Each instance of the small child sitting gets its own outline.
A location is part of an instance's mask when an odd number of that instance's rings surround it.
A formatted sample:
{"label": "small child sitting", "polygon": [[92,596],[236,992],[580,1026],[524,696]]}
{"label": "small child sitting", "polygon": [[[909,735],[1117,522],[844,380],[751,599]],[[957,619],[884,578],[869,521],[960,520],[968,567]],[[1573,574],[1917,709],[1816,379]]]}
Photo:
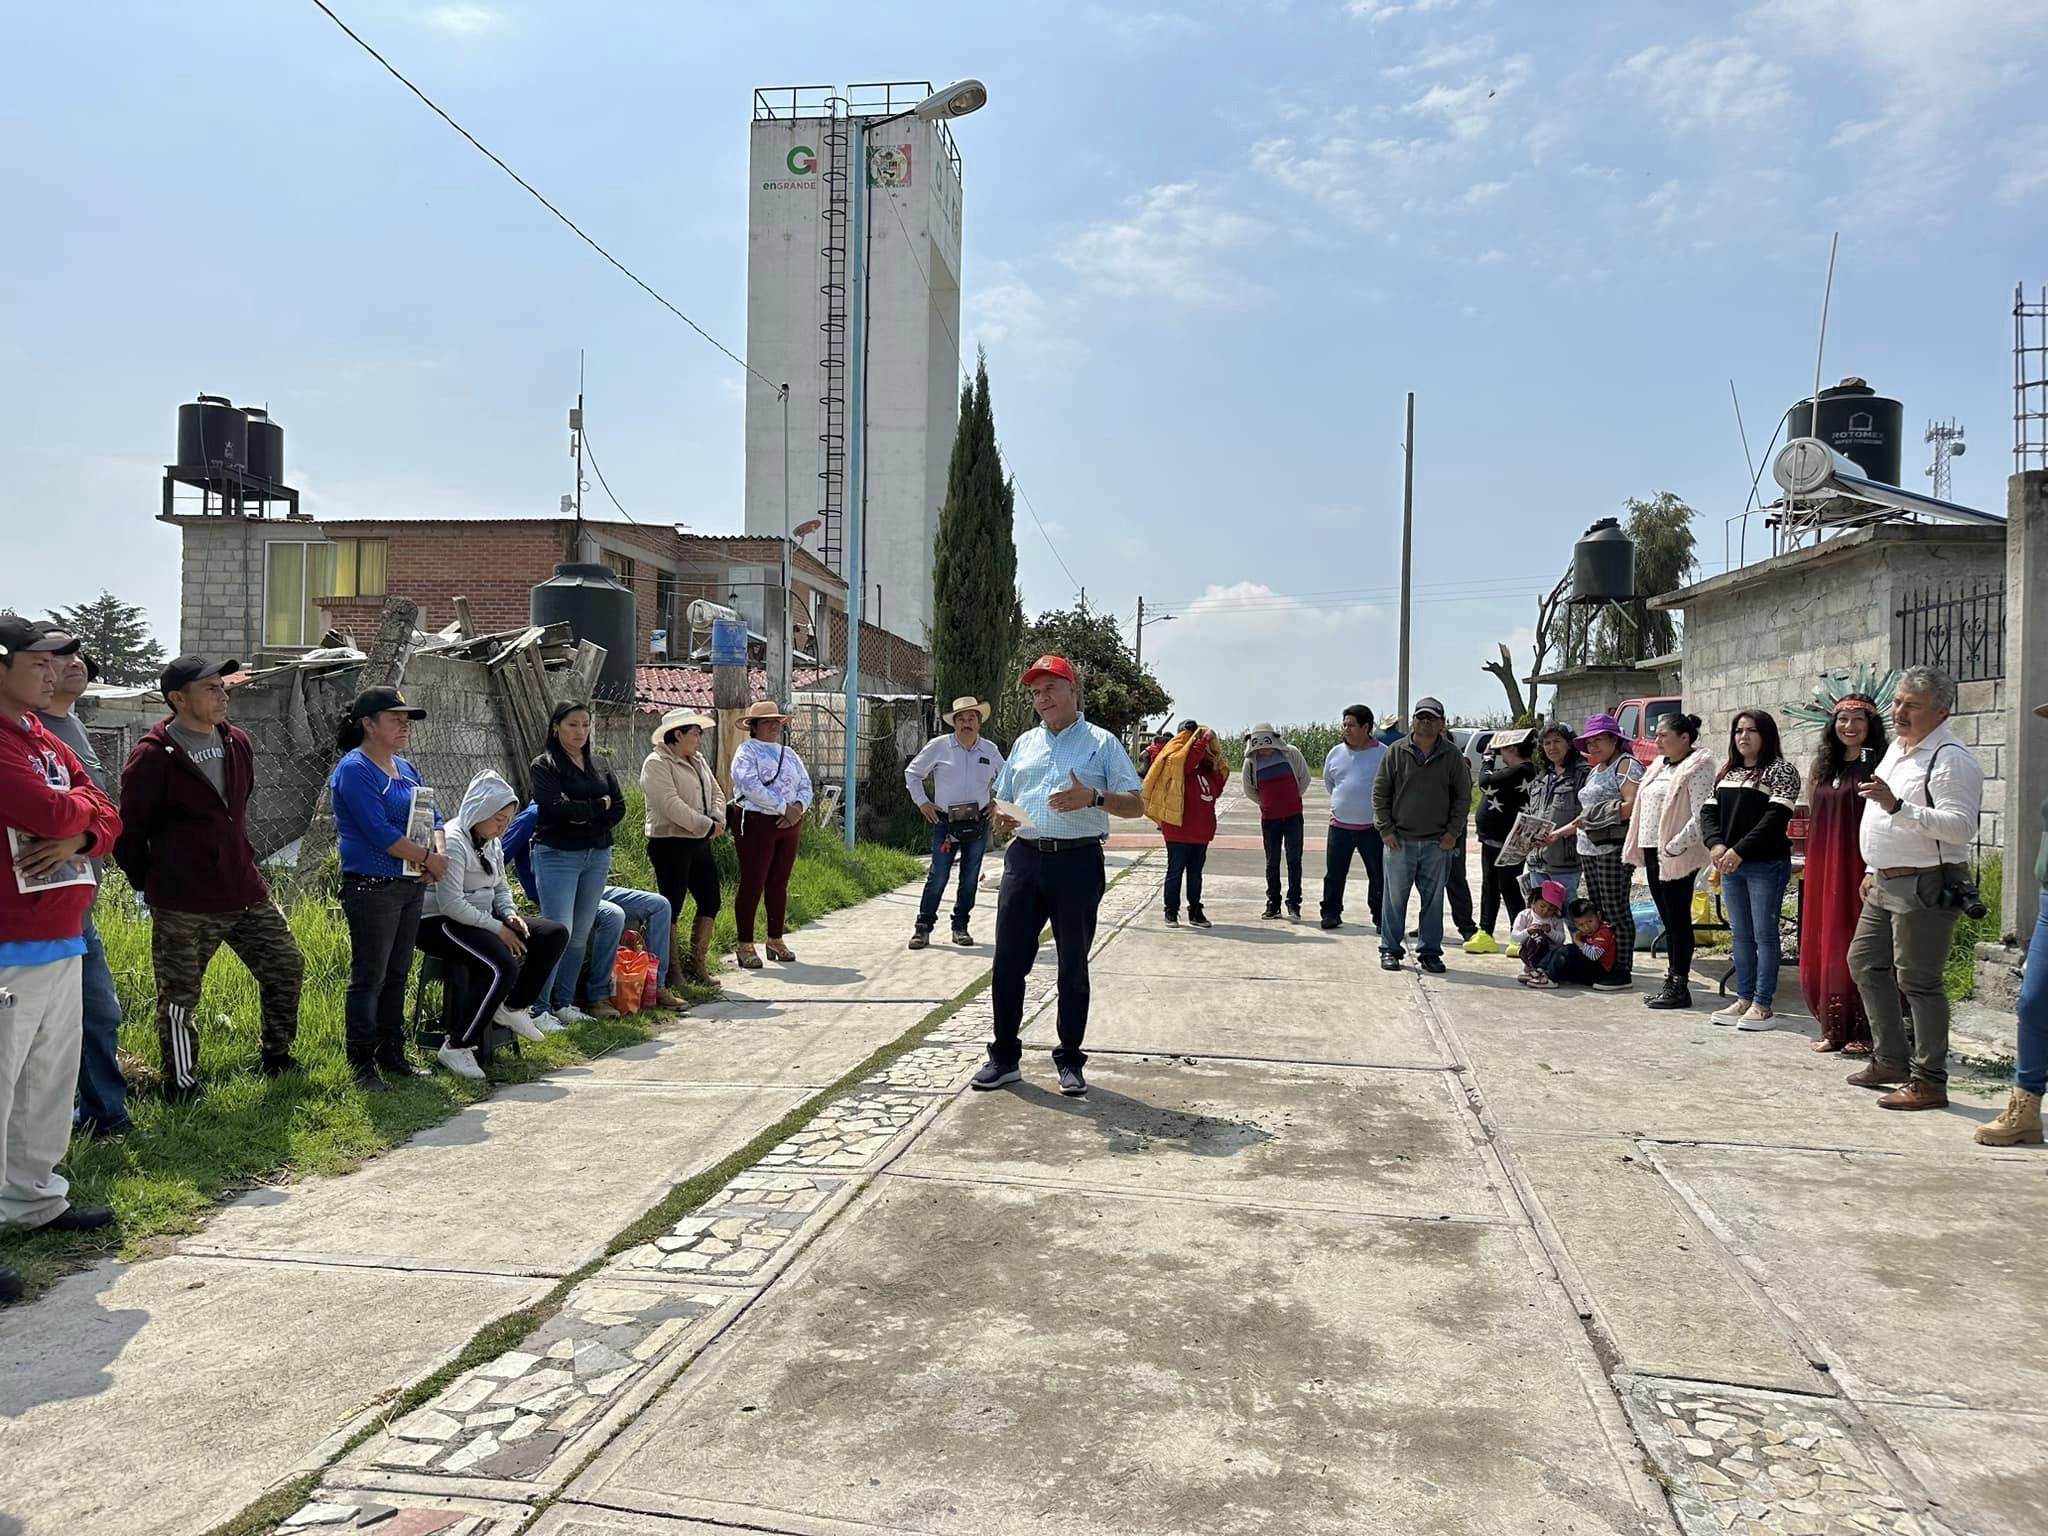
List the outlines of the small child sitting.
{"label": "small child sitting", "polygon": [[1545,881],[1525,909],[1514,918],[1511,936],[1516,952],[1523,964],[1519,980],[1523,985],[1546,986],[1550,984],[1543,972],[1543,962],[1548,955],[1570,944],[1571,934],[1563,916],[1567,893],[1561,881]]}
{"label": "small child sitting", "polygon": [[1616,951],[1616,941],[1612,928],[1593,901],[1582,899],[1572,902],[1567,910],[1573,941],[1559,946],[1547,955],[1540,980],[1531,985],[1548,985],[1562,982],[1589,986],[1613,970]]}

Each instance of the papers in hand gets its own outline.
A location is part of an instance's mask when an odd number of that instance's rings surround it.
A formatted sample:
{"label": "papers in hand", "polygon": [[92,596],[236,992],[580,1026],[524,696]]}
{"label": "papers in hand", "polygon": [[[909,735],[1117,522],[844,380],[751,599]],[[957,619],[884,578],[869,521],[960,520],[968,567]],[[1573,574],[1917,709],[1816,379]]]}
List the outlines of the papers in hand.
{"label": "papers in hand", "polygon": [[10,861],[13,865],[18,894],[26,895],[41,891],[70,886],[95,886],[97,882],[90,859],[81,854],[73,856],[51,870],[31,877],[21,869],[19,862],[29,844],[36,840],[11,826],[8,830]]}
{"label": "papers in hand", "polygon": [[1028,837],[1037,835],[1037,830],[1022,807],[1014,802],[997,799],[993,802],[995,813],[1016,823],[1013,833],[1017,836]]}
{"label": "papers in hand", "polygon": [[[434,791],[431,787],[422,785],[413,787],[406,837],[408,841],[425,848],[432,849],[435,820]],[[403,864],[408,875],[416,878],[425,873],[424,865],[407,859]]]}
{"label": "papers in hand", "polygon": [[1532,852],[1541,846],[1541,839],[1555,829],[1554,821],[1527,811],[1518,814],[1495,861],[1497,866],[1511,866],[1523,864]]}

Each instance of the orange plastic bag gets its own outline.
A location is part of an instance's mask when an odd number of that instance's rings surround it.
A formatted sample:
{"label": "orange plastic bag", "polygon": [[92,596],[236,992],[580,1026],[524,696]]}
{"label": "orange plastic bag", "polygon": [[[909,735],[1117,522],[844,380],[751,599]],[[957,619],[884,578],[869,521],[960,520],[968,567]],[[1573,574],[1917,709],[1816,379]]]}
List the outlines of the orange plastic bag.
{"label": "orange plastic bag", "polygon": [[646,951],[644,940],[636,930],[628,929],[622,937],[614,962],[614,986],[613,1005],[622,1014],[632,1014],[642,1011],[656,984],[654,957]]}

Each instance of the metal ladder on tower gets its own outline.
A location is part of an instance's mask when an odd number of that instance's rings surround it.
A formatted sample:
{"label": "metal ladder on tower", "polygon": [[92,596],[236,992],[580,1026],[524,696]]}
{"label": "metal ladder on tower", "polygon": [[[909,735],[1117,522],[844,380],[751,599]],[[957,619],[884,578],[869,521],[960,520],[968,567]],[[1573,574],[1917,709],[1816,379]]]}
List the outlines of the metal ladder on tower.
{"label": "metal ladder on tower", "polygon": [[821,549],[824,562],[834,573],[842,572],[847,491],[850,238],[852,184],[847,100],[835,96],[827,100],[824,230],[827,242],[823,245],[825,317],[821,324],[824,391],[820,398],[823,419],[820,515],[823,523]]}

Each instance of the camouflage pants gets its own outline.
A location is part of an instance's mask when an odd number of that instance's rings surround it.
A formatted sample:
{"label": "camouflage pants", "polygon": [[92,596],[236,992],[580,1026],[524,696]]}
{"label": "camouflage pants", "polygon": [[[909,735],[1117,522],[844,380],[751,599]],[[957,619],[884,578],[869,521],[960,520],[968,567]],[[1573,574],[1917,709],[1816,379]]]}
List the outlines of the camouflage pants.
{"label": "camouflage pants", "polygon": [[199,1037],[194,1018],[208,964],[223,943],[239,957],[258,983],[261,1000],[261,1050],[266,1059],[286,1057],[296,1035],[304,962],[286,919],[273,900],[264,900],[241,910],[219,913],[189,913],[152,909],[152,954],[157,990],[156,1019],[166,1085],[187,1089],[198,1082]]}

